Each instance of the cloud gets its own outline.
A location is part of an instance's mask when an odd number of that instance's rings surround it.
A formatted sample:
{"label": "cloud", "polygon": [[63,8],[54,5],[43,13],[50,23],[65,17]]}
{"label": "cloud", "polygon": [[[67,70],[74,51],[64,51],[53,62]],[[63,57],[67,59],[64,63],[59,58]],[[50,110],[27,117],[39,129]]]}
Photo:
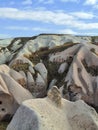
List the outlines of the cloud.
{"label": "cloud", "polygon": [[[84,30],[88,29],[89,30],[94,29],[98,29],[98,23],[92,22],[85,22],[86,17],[89,17],[86,19],[90,19],[96,16],[93,15],[95,14],[89,13],[78,12],[76,13],[77,12],[73,13],[75,12],[71,13],[73,12],[68,13],[56,11],[40,10],[35,10],[31,11],[27,10],[20,10],[16,8],[0,8],[0,18],[2,19],[6,18],[16,20],[28,20],[40,22],[45,23],[51,23],[55,25],[60,25],[64,26],[71,27],[75,28],[79,30]],[[81,14],[80,16],[78,15]]]}
{"label": "cloud", "polygon": [[54,31],[48,28],[35,27],[32,28],[33,31],[38,31],[47,32],[51,31],[49,32]]}
{"label": "cloud", "polygon": [[24,5],[31,5],[32,4],[32,0],[25,0],[21,3]]}
{"label": "cloud", "polygon": [[84,3],[84,5],[88,5],[92,6],[93,9],[98,9],[98,0],[86,0]]}
{"label": "cloud", "polygon": [[85,3],[85,5],[95,5],[98,1],[98,0],[86,0]]}
{"label": "cloud", "polygon": [[54,2],[54,0],[40,0],[37,2],[44,4],[53,4]]}
{"label": "cloud", "polygon": [[26,31],[31,29],[28,27],[16,26],[7,26],[9,27],[5,27],[5,29],[14,30],[23,30]]}
{"label": "cloud", "polygon": [[93,8],[98,9],[98,4],[97,4],[93,6]]}
{"label": "cloud", "polygon": [[50,23],[58,24],[62,24],[70,22],[70,20],[73,20],[73,16],[67,14],[62,12],[50,11],[46,10],[42,11],[44,10],[40,11],[40,10],[29,11],[21,10],[14,8],[0,8],[0,18],[7,18],[17,20],[28,20],[39,21],[47,23],[52,22]]}
{"label": "cloud", "polygon": [[13,30],[17,30],[30,31],[30,30],[33,31],[39,31],[46,32],[53,31],[50,29],[39,27],[30,27],[26,26],[28,27],[20,26],[7,26],[9,27],[4,27],[4,29]]}
{"label": "cloud", "polygon": [[74,13],[70,13],[74,16],[75,16],[80,19],[92,19],[97,17],[92,13],[80,12],[72,12]]}
{"label": "cloud", "polygon": [[80,23],[82,24],[77,24],[76,27],[81,30],[87,30],[98,29],[98,23]]}

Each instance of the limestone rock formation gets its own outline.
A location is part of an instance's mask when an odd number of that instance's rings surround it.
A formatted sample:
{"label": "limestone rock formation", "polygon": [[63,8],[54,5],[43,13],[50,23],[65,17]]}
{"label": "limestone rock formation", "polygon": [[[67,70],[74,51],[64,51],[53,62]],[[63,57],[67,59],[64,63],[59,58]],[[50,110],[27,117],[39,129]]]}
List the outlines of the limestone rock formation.
{"label": "limestone rock formation", "polygon": [[34,65],[35,70],[37,70],[41,75],[46,83],[47,85],[47,76],[48,72],[46,68],[43,63],[38,63],[35,67]]}
{"label": "limestone rock formation", "polygon": [[9,117],[13,115],[14,115],[14,114],[19,106],[23,101],[28,99],[32,99],[32,96],[30,92],[26,89],[22,87],[23,83],[25,83],[25,81],[21,74],[9,68],[8,66],[4,65],[0,65],[0,121],[4,119],[5,119],[6,116],[9,115]]}
{"label": "limestone rock formation", "polygon": [[10,124],[8,125],[7,130],[47,130],[86,130],[84,129],[91,130],[98,130],[98,116],[94,109],[85,104],[84,102],[80,100],[75,102],[74,103],[61,98],[60,93],[57,88],[58,87],[53,87],[52,90],[49,91],[48,96],[47,98],[41,99],[34,99],[23,102],[13,118]]}
{"label": "limestone rock formation", "polygon": [[53,34],[54,35],[49,34],[45,35],[41,34],[42,35],[34,36],[35,37],[22,38],[6,39],[0,40],[0,45],[1,45],[0,47],[4,47],[0,49],[1,50],[0,53],[0,64],[5,63],[11,61],[13,61],[13,59],[18,57],[26,55],[27,56],[28,56],[35,52],[41,48],[47,48],[47,47],[51,49],[57,46],[60,46],[65,44],[66,43],[80,43],[85,44],[83,43],[87,44],[92,42],[92,37],[80,36],[69,35],[65,35]]}
{"label": "limestone rock formation", "polygon": [[23,77],[25,81],[26,85],[25,88],[27,88],[27,77],[24,71],[19,71],[19,72]]}
{"label": "limestone rock formation", "polygon": [[[37,36],[24,38],[16,38],[12,39],[0,40],[0,101],[0,121],[7,118],[7,115],[13,115],[16,111],[20,104],[25,100],[33,98],[38,98],[31,100],[27,101],[22,104],[17,113],[22,116],[17,116],[13,119],[16,123],[15,130],[29,129],[42,129],[62,130],[66,128],[68,130],[83,130],[87,128],[87,130],[98,130],[97,126],[98,124],[96,119],[97,115],[92,108],[87,106],[81,99],[91,106],[98,108],[98,48],[97,43],[98,39],[97,37],[87,36],[80,36],[57,34],[42,34]],[[20,119],[26,116],[26,120],[23,120],[24,122],[24,126],[21,126],[23,123]],[[31,121],[33,121],[34,127],[32,127]],[[3,43],[7,43],[8,45],[3,46]],[[16,117],[20,120],[16,122]],[[21,115],[20,112],[21,111],[24,115]],[[45,99],[39,99],[43,97]],[[12,126],[11,127],[12,130],[14,130]],[[61,96],[64,98],[62,100]],[[29,116],[27,119],[27,114]],[[58,90],[56,87],[53,86],[57,86]],[[9,125],[8,130],[10,129]]]}
{"label": "limestone rock formation", "polygon": [[49,87],[50,90],[56,83],[57,81],[58,80],[54,79],[50,82]]}
{"label": "limestone rock formation", "polygon": [[21,85],[25,88],[26,88],[26,81],[25,77],[24,77],[19,73],[16,71],[12,69],[10,69],[9,74],[9,75]]}
{"label": "limestone rock formation", "polygon": [[65,62],[61,64],[59,68],[58,73],[61,74],[66,70],[68,69],[68,63]]}
{"label": "limestone rock formation", "polygon": [[9,65],[9,66],[13,66],[19,64],[28,64],[29,66],[33,66],[32,62],[27,58],[23,56],[18,56],[16,59],[11,61]]}
{"label": "limestone rock formation", "polygon": [[98,59],[96,55],[96,54],[91,53],[91,51],[83,46],[79,51],[75,57],[65,78],[65,82],[67,83],[67,88],[68,90],[67,95],[69,91],[69,96],[72,101],[75,101],[79,99],[82,99],[89,104],[96,106],[98,106],[97,97],[98,99],[97,95],[98,87],[97,81],[98,69]]}
{"label": "limestone rock formation", "polygon": [[38,73],[37,76],[35,84],[35,86],[32,93],[34,97],[39,97],[39,98],[47,96],[46,95],[46,91],[47,87],[45,82],[41,75]]}
{"label": "limestone rock formation", "polygon": [[32,66],[29,66],[29,71],[33,74],[35,74],[35,72]]}
{"label": "limestone rock formation", "polygon": [[35,83],[34,79],[31,73],[29,72],[27,72],[27,87],[29,91],[30,89],[30,92],[33,92],[34,91]]}

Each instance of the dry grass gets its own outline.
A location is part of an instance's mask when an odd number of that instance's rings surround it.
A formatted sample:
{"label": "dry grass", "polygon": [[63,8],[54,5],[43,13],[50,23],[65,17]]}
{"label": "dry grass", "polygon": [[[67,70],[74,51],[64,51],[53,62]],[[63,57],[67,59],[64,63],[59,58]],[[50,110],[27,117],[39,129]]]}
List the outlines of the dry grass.
{"label": "dry grass", "polygon": [[6,130],[7,126],[9,123],[7,122],[0,122],[0,130]]}
{"label": "dry grass", "polygon": [[29,69],[29,64],[27,63],[17,63],[15,64],[14,64],[10,67],[13,68],[15,70],[19,72],[20,71],[25,71],[23,72],[27,73]]}

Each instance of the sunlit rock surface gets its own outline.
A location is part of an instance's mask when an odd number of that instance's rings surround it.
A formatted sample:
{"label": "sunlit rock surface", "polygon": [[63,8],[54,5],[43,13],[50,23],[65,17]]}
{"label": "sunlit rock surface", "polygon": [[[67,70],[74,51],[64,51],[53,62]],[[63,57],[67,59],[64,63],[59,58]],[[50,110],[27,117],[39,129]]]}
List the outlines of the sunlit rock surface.
{"label": "sunlit rock surface", "polygon": [[4,65],[0,65],[0,120],[4,120],[3,119],[6,115],[10,115],[10,116],[14,115],[14,114],[19,106],[23,101],[28,99],[32,99],[32,95],[31,94],[28,90],[23,87],[25,83],[25,80],[22,75],[14,70],[10,69],[8,66]]}
{"label": "sunlit rock surface", "polygon": [[[15,130],[19,130],[32,129],[42,129],[62,130],[66,128],[68,130],[97,130],[97,118],[96,120],[97,115],[93,109],[85,104],[86,103],[91,106],[93,106],[98,112],[98,52],[98,48],[97,43],[98,39],[97,37],[83,36],[66,35],[60,34],[42,34],[37,36],[24,38],[24,37],[0,40],[0,101],[0,120],[7,119],[8,115],[11,116],[16,112],[17,108],[21,105],[17,113],[12,121],[11,125],[9,125],[8,130],[11,128],[13,130],[13,126],[15,125]],[[20,121],[25,116],[24,124]],[[34,121],[35,120],[33,127],[30,121]],[[57,90],[54,86],[58,86]],[[21,116],[17,117],[16,115],[21,115]],[[25,101],[29,99],[33,100]],[[16,116],[18,120],[16,122]],[[15,120],[16,124],[13,123]],[[24,115],[20,114],[25,113]],[[45,113],[45,117],[43,117]]]}
{"label": "sunlit rock surface", "polygon": [[84,102],[80,100],[74,103],[61,98],[60,93],[57,88],[57,87],[54,86],[48,93],[48,97],[47,97],[43,99],[34,99],[23,102],[13,118],[10,124],[8,125],[7,130],[30,130],[66,130],[86,130],[84,129],[93,130],[98,130],[98,116],[94,109],[85,104]]}

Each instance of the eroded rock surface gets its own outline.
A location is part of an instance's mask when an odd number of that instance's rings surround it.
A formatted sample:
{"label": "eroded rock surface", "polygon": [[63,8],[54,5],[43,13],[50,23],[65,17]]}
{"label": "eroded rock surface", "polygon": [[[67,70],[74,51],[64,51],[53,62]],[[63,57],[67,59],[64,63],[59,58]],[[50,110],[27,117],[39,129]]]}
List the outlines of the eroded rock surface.
{"label": "eroded rock surface", "polygon": [[91,130],[98,130],[98,116],[94,109],[85,104],[84,102],[80,100],[75,102],[74,103],[61,98],[60,93],[57,88],[57,87],[54,86],[49,92],[47,97],[43,99],[34,99],[23,102],[13,118],[10,124],[8,125],[7,130],[47,130],[86,130],[84,129]]}
{"label": "eroded rock surface", "polygon": [[89,104],[91,104],[95,106],[98,106],[98,104],[97,99],[98,99],[97,95],[98,89],[97,91],[98,87],[97,81],[98,73],[97,75],[98,68],[97,70],[98,62],[98,58],[95,54],[91,53],[91,51],[84,47],[82,47],[74,58],[69,70],[65,78],[65,82],[68,84],[66,85],[69,93],[69,96],[70,100],[75,101],[79,99],[81,99],[88,103]]}
{"label": "eroded rock surface", "polygon": [[[21,103],[25,100],[33,98],[42,98],[48,96],[47,98],[43,99],[38,99],[37,101],[42,103],[42,101],[46,103],[47,108],[50,108],[48,104],[50,103],[53,108],[53,112],[52,114],[55,113],[54,117],[57,114],[57,120],[59,115],[54,112],[54,110],[60,111],[60,105],[62,109],[65,108],[63,102],[69,106],[73,105],[78,103],[77,100],[83,100],[90,105],[97,108],[98,106],[98,50],[98,46],[94,43],[96,43],[96,37],[76,36],[70,35],[48,34],[46,35],[40,35],[32,37],[26,38],[19,38],[4,40],[0,40],[0,55],[0,104],[1,102],[0,109],[0,120],[4,118],[6,114],[7,115],[13,115]],[[79,121],[79,127],[69,125],[68,115],[66,120],[61,115],[61,118],[65,120],[68,124],[68,130],[72,129],[73,130],[82,129],[81,121]],[[87,118],[83,115],[83,120],[84,118],[86,124],[83,122],[84,126],[88,125],[88,129],[90,124],[85,120]],[[81,119],[78,115],[72,118],[77,122]],[[22,107],[29,111],[29,109],[25,103],[23,103]],[[39,115],[34,115],[35,120],[39,121]],[[74,103],[61,99],[61,94],[64,99],[73,101]],[[5,46],[1,45],[6,42],[6,43],[10,44]],[[54,87],[54,85],[59,88],[60,92]],[[35,110],[38,107],[36,106],[33,111],[35,114]],[[53,129],[57,129],[57,127],[54,125],[56,128],[53,127]],[[84,103],[79,101],[82,105]],[[31,100],[35,102],[37,100]],[[81,110],[83,108],[77,108]],[[59,128],[63,130],[61,126]],[[58,98],[55,99],[59,94]],[[49,120],[52,125],[50,118]],[[46,124],[47,127],[49,124]],[[90,129],[92,130],[93,126]],[[40,128],[36,126],[36,128]],[[48,111],[51,112],[51,110]],[[55,118],[52,119],[55,120]],[[57,104],[58,101],[58,106]],[[68,108],[70,111],[69,107]],[[49,128],[50,130],[50,125]]]}
{"label": "eroded rock surface", "polygon": [[23,101],[28,99],[32,99],[32,96],[30,92],[22,86],[25,82],[25,81],[22,75],[14,70],[11,70],[8,66],[4,65],[0,65],[0,121],[3,120],[6,115],[12,116],[12,114],[13,116],[19,106]]}

